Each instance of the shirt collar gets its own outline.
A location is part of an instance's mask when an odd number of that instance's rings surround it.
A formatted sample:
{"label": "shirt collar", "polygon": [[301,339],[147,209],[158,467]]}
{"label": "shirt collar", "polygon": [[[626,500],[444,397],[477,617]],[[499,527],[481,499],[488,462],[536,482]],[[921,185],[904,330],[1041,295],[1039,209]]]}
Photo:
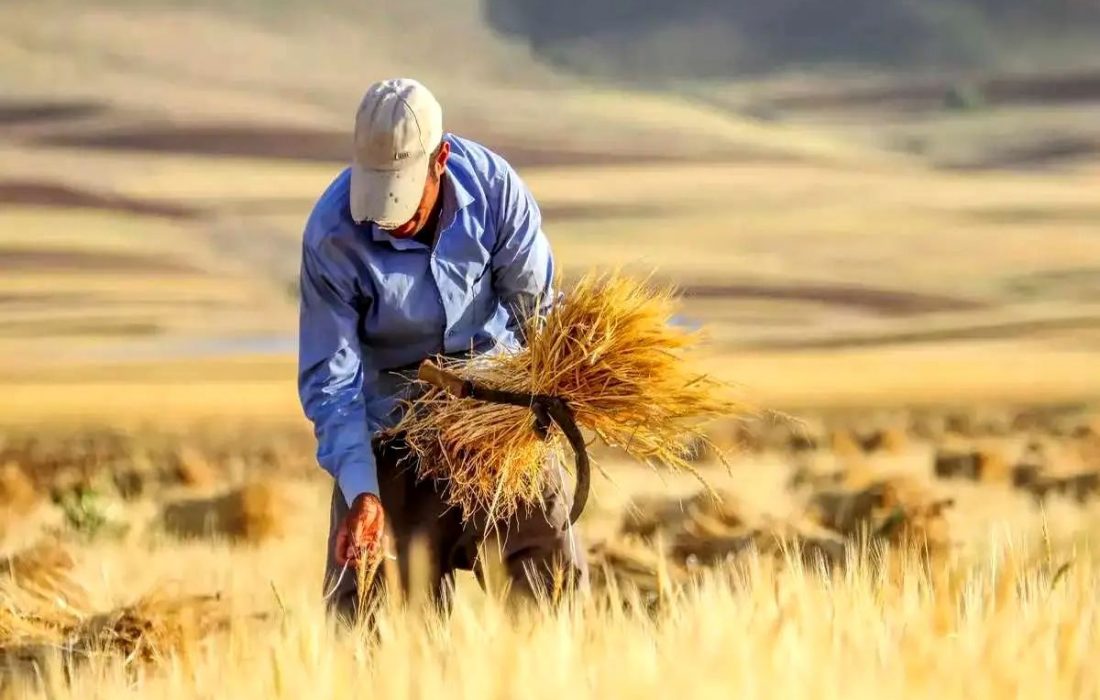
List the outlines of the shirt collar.
{"label": "shirt collar", "polygon": [[[443,181],[442,194],[444,201],[439,223],[440,227],[445,230],[451,227],[459,211],[463,210],[473,202],[473,197],[456,174],[449,162],[447,168],[448,177]],[[406,250],[424,248],[424,245],[411,238],[398,238],[394,237],[372,222],[370,225],[374,242],[387,242],[397,250]]]}
{"label": "shirt collar", "polygon": [[421,248],[425,247],[413,238],[398,238],[393,236],[373,223],[370,224],[374,241],[387,243],[397,250],[407,250]]}

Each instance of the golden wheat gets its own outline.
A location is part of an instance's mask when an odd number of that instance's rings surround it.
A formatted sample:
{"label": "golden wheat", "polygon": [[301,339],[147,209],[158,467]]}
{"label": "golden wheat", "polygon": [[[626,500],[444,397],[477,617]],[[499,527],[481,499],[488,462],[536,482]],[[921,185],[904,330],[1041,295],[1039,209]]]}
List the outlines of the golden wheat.
{"label": "golden wheat", "polygon": [[[697,347],[702,336],[674,324],[677,305],[673,292],[616,274],[587,274],[543,317],[533,317],[525,329],[526,345],[519,351],[448,363],[448,367],[463,377],[493,388],[522,393],[560,397],[571,406],[578,424],[594,433],[599,439],[648,464],[688,470],[696,449],[708,439],[698,425],[704,420],[743,413],[747,408],[732,399],[729,387],[692,368],[690,351]],[[470,399],[456,399],[433,387],[411,404],[394,432],[402,435],[418,457],[421,476],[446,482],[449,501],[468,517],[481,511],[502,519],[520,507],[536,502],[542,493],[545,460],[563,457],[564,437],[555,429],[546,443],[535,436],[531,411],[521,407],[486,404]]]}

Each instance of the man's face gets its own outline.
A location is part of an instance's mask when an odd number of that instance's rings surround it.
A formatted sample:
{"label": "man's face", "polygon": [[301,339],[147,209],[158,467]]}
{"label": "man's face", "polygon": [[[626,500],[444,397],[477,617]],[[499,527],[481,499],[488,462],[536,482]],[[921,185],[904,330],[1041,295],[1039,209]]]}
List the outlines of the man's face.
{"label": "man's face", "polygon": [[429,167],[429,171],[422,196],[415,213],[409,221],[393,229],[386,229],[387,233],[395,238],[410,238],[418,234],[430,217],[440,194],[440,184],[450,150],[449,143],[443,142],[437,152],[435,157]]}

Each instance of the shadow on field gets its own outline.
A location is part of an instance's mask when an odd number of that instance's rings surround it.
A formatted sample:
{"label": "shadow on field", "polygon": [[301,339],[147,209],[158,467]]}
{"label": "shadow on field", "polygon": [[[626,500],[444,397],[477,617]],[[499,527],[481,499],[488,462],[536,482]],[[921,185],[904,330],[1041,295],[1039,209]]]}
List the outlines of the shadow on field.
{"label": "shadow on field", "polygon": [[186,220],[197,218],[201,210],[178,204],[147,199],[136,199],[115,194],[99,193],[54,182],[23,180],[0,181],[0,205],[13,204],[29,206],[90,209],[130,214],[157,216],[171,219]]}

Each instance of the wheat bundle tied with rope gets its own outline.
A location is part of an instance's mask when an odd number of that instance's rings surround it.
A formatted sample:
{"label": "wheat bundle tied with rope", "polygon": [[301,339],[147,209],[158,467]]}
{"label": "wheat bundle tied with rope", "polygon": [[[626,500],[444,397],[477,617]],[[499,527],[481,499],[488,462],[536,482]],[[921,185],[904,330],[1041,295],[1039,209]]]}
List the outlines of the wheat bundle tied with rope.
{"label": "wheat bundle tied with rope", "polygon": [[[518,351],[447,362],[445,367],[464,378],[495,389],[560,397],[570,403],[578,424],[605,442],[651,465],[690,470],[694,450],[707,441],[699,425],[706,419],[743,413],[748,409],[733,399],[727,386],[691,368],[690,355],[701,339],[698,333],[673,324],[678,304],[674,292],[615,273],[587,274],[543,316],[530,319],[525,329],[526,345]],[[438,389],[429,388],[411,404],[394,432],[402,435],[418,458],[420,477],[446,482],[446,498],[467,517],[484,512],[492,518],[507,518],[520,507],[536,503],[543,492],[546,458],[561,458],[566,443],[556,427],[544,442],[532,430],[532,413],[525,408],[457,399]]]}

